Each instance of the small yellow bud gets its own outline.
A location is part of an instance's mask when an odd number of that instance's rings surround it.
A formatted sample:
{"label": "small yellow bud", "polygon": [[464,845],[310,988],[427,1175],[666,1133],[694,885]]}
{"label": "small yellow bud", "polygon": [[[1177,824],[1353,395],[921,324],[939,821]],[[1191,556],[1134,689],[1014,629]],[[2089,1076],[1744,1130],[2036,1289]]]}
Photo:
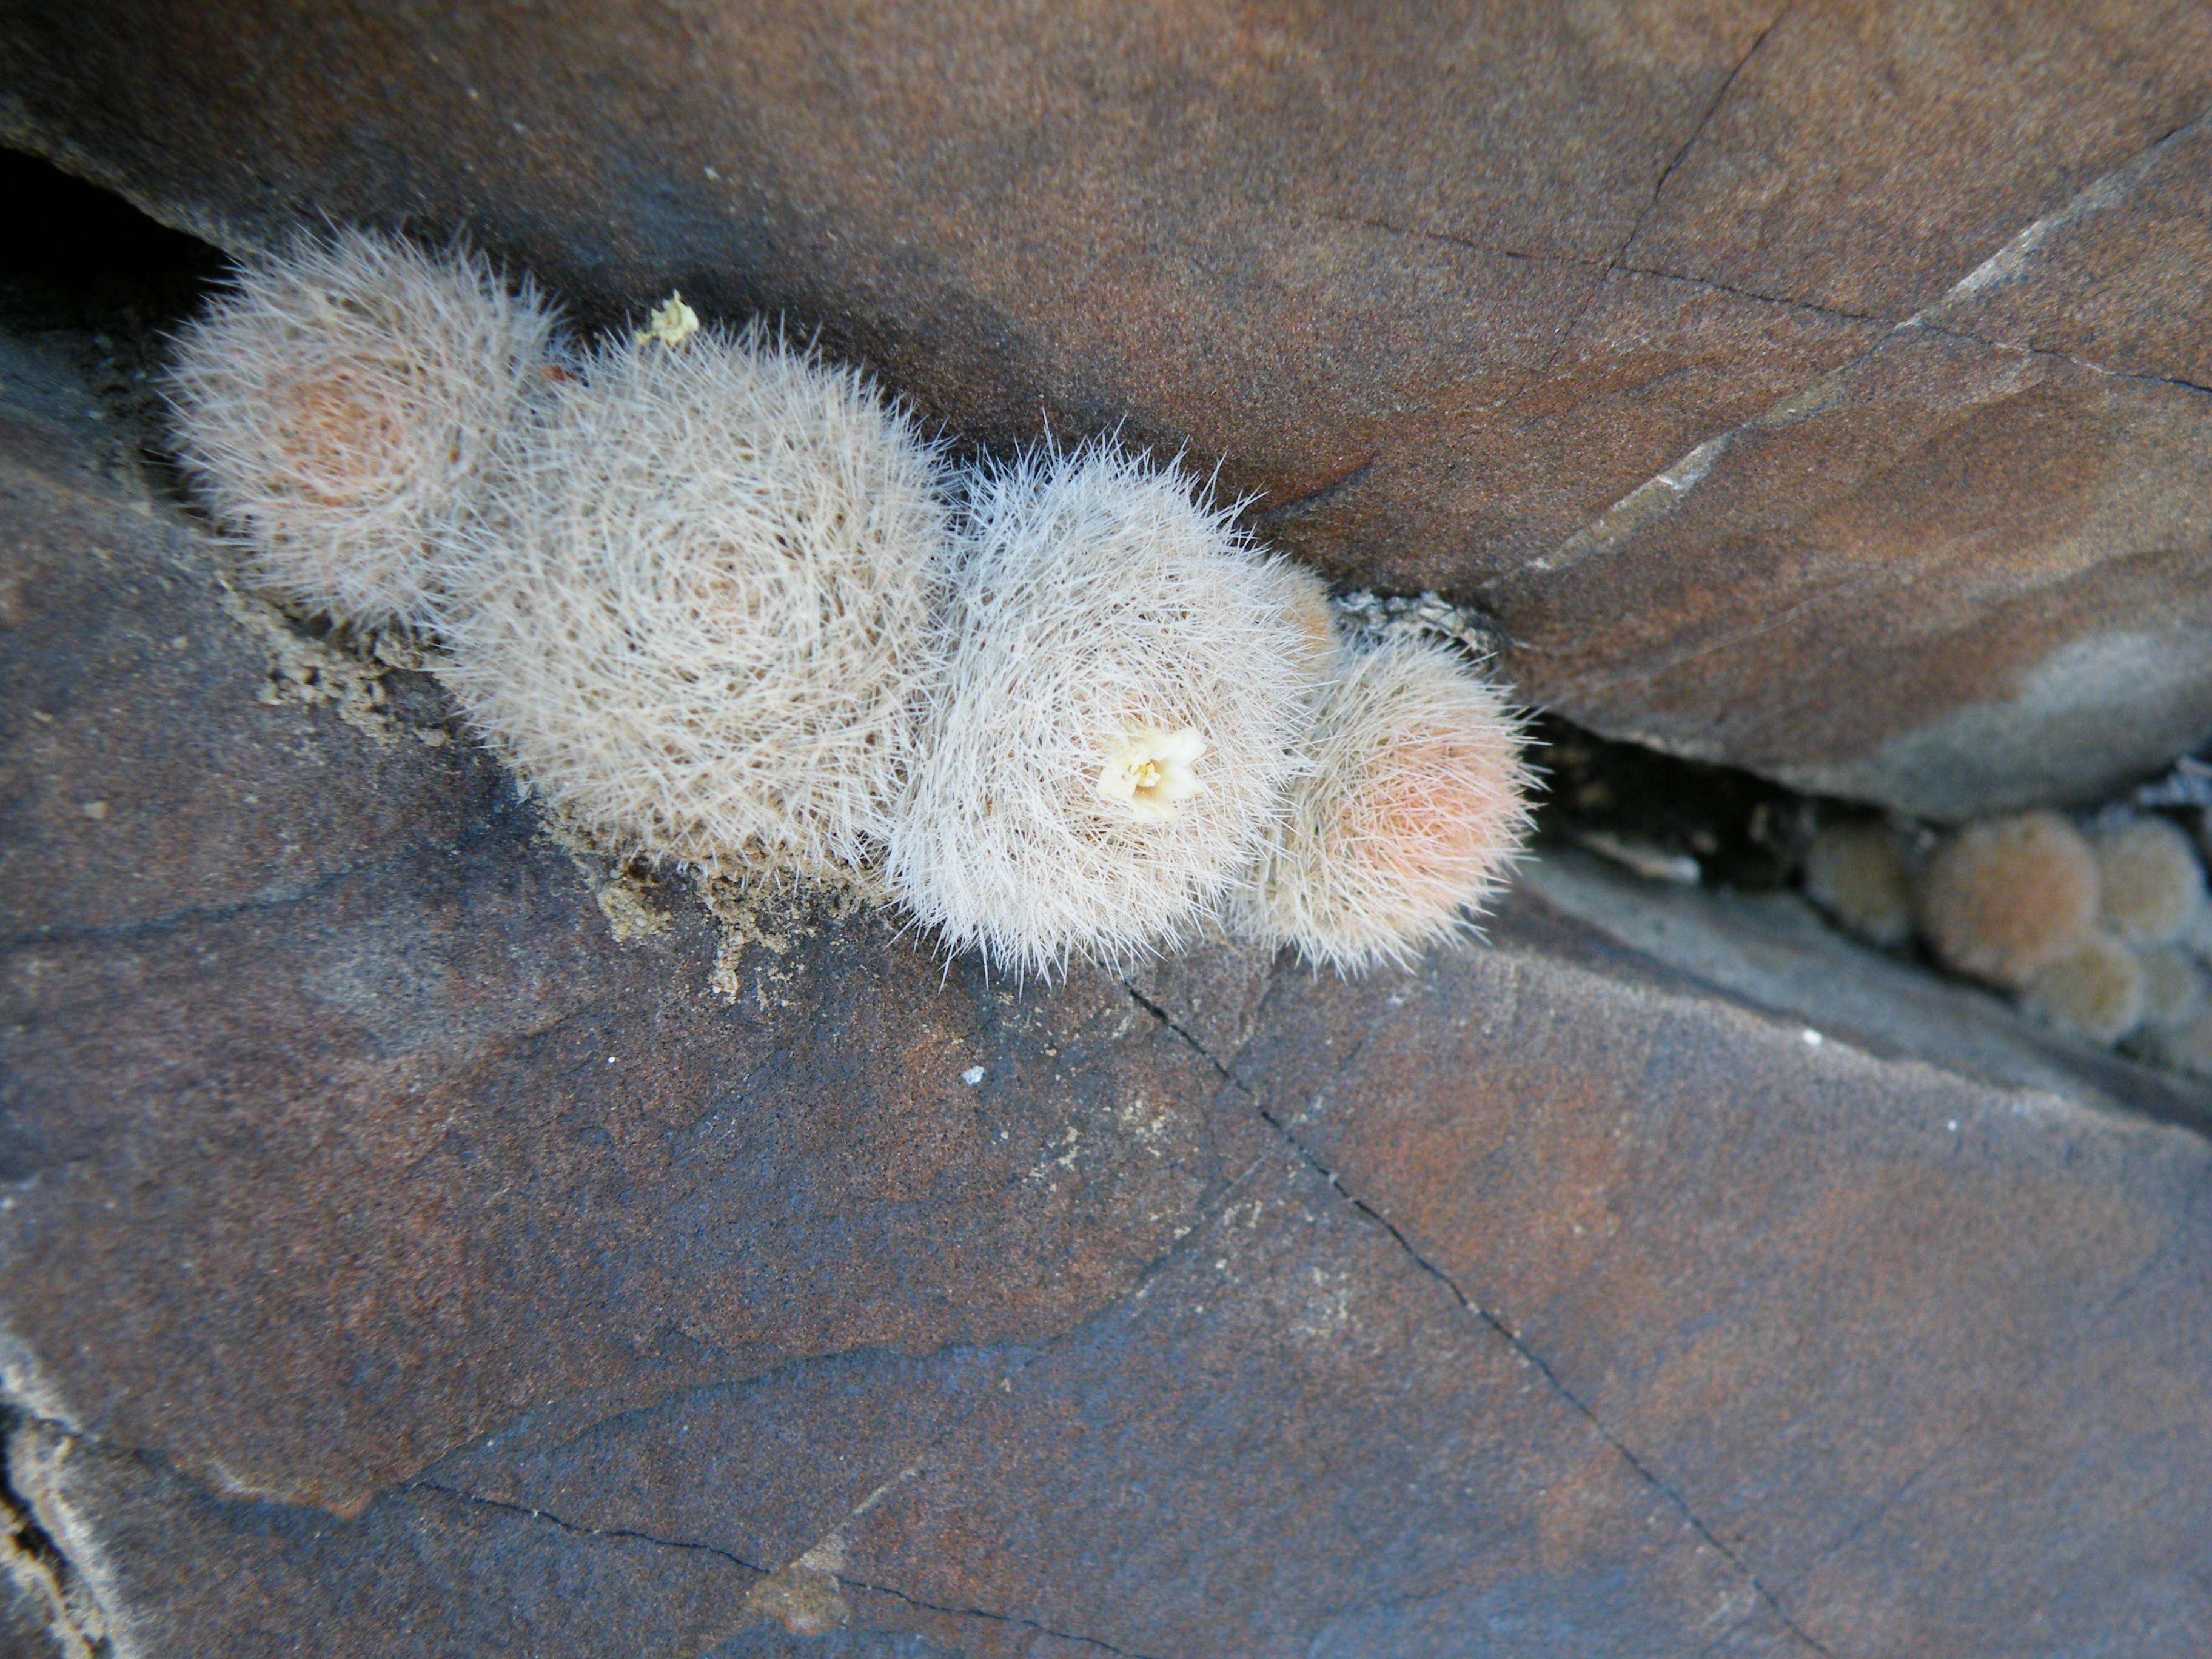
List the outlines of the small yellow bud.
{"label": "small yellow bud", "polygon": [[1194,728],[1185,727],[1173,732],[1142,728],[1120,734],[1098,776],[1094,791],[1100,799],[1125,803],[1138,823],[1163,823],[1178,816],[1180,801],[1201,792],[1206,786],[1194,775],[1194,764],[1206,753],[1207,744]]}
{"label": "small yellow bud", "polygon": [[699,331],[701,325],[696,313],[681,300],[680,291],[672,291],[671,297],[651,314],[647,330],[635,335],[635,343],[641,347],[655,339],[672,349],[681,347]]}

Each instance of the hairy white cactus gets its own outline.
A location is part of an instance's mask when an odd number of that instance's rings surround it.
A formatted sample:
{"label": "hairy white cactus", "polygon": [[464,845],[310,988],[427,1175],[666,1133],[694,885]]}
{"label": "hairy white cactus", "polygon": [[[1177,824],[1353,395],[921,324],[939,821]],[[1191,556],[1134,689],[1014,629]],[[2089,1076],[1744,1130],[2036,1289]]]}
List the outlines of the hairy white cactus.
{"label": "hairy white cactus", "polygon": [[443,549],[437,583],[451,594],[443,673],[475,730],[529,787],[615,842],[661,860],[732,873],[761,861],[830,875],[875,858],[912,771],[933,664],[925,641],[951,537],[935,449],[865,380],[757,329],[611,342],[576,361],[540,414],[522,428],[484,512]]}
{"label": "hairy white cactus", "polygon": [[1075,958],[1119,963],[1226,921],[1346,969],[1407,957],[1489,893],[1522,823],[1515,724],[1493,690],[1441,645],[1341,639],[1325,587],[1313,574],[1261,551],[1185,472],[1100,443],[955,471],[870,382],[758,327],[728,334],[672,295],[638,328],[586,350],[561,340],[551,309],[466,252],[435,256],[368,233],[344,232],[253,262],[181,341],[173,386],[185,467],[258,580],[295,605],[362,630],[401,623],[422,635],[475,733],[534,792],[614,849],[728,876],[790,872],[889,892],[945,945],[1018,973],[1054,971]]}
{"label": "hairy white cactus", "polygon": [[440,598],[428,584],[433,546],[476,509],[517,411],[544,389],[555,314],[528,284],[512,291],[482,258],[459,249],[435,257],[399,240],[347,230],[244,263],[231,288],[181,334],[170,386],[180,455],[195,490],[222,527],[240,540],[251,574],[290,602],[359,628],[432,623]]}
{"label": "hairy white cactus", "polygon": [[1250,545],[1226,513],[1200,505],[1189,477],[1105,446],[1042,452],[970,476],[957,566],[933,647],[944,664],[913,783],[890,847],[891,887],[915,916],[955,949],[981,948],[994,963],[1018,972],[1054,970],[1073,956],[1117,962],[1176,943],[1222,908],[1231,883],[1258,852],[1297,774],[1315,666],[1282,566]]}
{"label": "hairy white cactus", "polygon": [[1285,811],[1240,891],[1235,918],[1238,933],[1271,945],[1294,946],[1310,962],[1352,974],[1389,962],[1407,964],[1420,950],[1462,932],[1467,911],[1485,905],[1501,884],[1528,827],[1527,772],[1521,757],[1519,722],[1501,692],[1452,645],[1407,635],[1346,644],[1336,677],[1322,694],[1309,741],[1310,768],[1289,785]]}

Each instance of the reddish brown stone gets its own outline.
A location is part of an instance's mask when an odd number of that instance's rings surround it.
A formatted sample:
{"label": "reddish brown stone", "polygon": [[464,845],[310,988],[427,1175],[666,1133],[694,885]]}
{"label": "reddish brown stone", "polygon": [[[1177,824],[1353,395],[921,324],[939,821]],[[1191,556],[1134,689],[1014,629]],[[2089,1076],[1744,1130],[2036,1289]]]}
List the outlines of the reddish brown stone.
{"label": "reddish brown stone", "polygon": [[110,1645],[91,1650],[158,1656],[220,1652],[228,1659],[275,1659],[304,1651],[335,1655],[403,1654],[447,1659],[617,1652],[653,1659],[702,1654],[723,1636],[752,1623],[744,1598],[759,1577],[711,1550],[665,1548],[649,1538],[593,1535],[430,1491],[393,1492],[352,1519],[276,1504],[214,1499],[152,1459],[32,1425],[11,1435],[8,1462],[16,1488],[57,1525],[108,1613],[93,1631]]}
{"label": "reddish brown stone", "polygon": [[[1900,0],[1783,8],[1628,245],[1626,259],[1779,297],[1899,321],[1936,301],[2028,224],[2065,208],[2086,185],[2120,168],[2212,104],[2212,15],[2190,3],[2083,5],[2052,0],[2005,10],[1936,9]],[[2174,261],[2185,246],[2168,240],[2160,256],[2169,280],[2191,280]]]}
{"label": "reddish brown stone", "polygon": [[[1044,1343],[907,1356],[861,1348],[609,1414],[586,1398],[558,1403],[472,1442],[350,1518],[211,1496],[140,1455],[33,1425],[18,1438],[17,1485],[122,1607],[179,1649],[455,1654],[527,1638],[537,1654],[597,1653],[618,1618],[635,1652],[872,1656],[1450,1655],[1522,1651],[1753,1656],[2015,1652],[2018,1630],[2060,1651],[2120,1632],[2146,1659],[2197,1653],[2212,1621],[2195,1569],[2212,1470],[2203,1143],[2185,1133],[1871,1054],[1724,1001],[1528,898],[1501,919],[1497,948],[1357,988],[1278,969],[1261,994],[1185,1009],[1175,972],[1152,981],[1164,1029],[1235,1032],[1212,1135],[1233,1174],[1133,1292]],[[836,1576],[848,1628],[803,1642],[760,1621],[750,1595],[763,1570],[799,1559]]]}
{"label": "reddish brown stone", "polygon": [[2212,452],[2207,397],[2192,388],[2114,376],[2063,357],[1987,345],[1943,329],[1911,325],[1798,396],[1706,443],[1571,542],[1486,590],[1518,627],[1510,659],[1550,681],[1554,705],[1587,723],[1696,757],[1747,764],[1808,789],[1864,796],[1943,817],[2109,791],[2194,743],[2212,723],[2212,683],[2199,673],[2212,639]]}
{"label": "reddish brown stone", "polygon": [[[1892,1067],[1787,1024],[1697,1006],[1677,991],[1630,997],[1512,948],[1402,992],[1329,993],[1285,976],[1237,1070],[1259,1100],[1279,1102],[1285,1132],[1524,1349],[1691,1512],[1805,1636],[1830,1653],[2004,1651],[2033,1602],[2039,1647],[2063,1652],[2128,1631],[2132,1651],[2185,1653],[2212,1632],[2212,1604],[2191,1583],[2197,1542],[2154,1515],[2212,1478],[2212,1408],[2197,1394],[2212,1281],[2203,1259],[2202,1145],[2192,1135],[2093,1115],[2050,1096],[1991,1091],[1931,1072],[1908,1091]],[[1601,1022],[1569,1012],[1595,994],[1609,1010]]]}
{"label": "reddish brown stone", "polygon": [[1948,296],[1933,315],[1942,325],[1981,337],[2017,343],[2034,351],[2063,353],[2093,362],[2118,376],[2179,380],[2212,388],[2212,122],[2198,119],[2114,171],[2039,224],[2032,240],[1978,269],[1963,290]]}

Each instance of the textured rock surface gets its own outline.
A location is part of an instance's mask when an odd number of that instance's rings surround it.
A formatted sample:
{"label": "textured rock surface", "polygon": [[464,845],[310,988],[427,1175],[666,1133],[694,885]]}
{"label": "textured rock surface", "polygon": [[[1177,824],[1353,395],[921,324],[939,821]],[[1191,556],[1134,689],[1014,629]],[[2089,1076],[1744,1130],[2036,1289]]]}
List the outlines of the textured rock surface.
{"label": "textured rock surface", "polygon": [[1901,0],[1344,8],[1082,2],[1041,13],[984,3],[641,6],[609,0],[489,9],[15,0],[0,7],[0,113],[12,138],[234,248],[320,216],[473,231],[601,314],[678,286],[714,311],[787,310],[976,441],[1109,427],[1214,461],[1276,538],[1346,578],[1483,599],[1504,616],[1526,693],[1597,729],[1936,814],[2090,794],[2212,732],[2212,332],[2204,272],[2212,201],[2212,11],[2185,0],[1933,8]]}
{"label": "textured rock surface", "polygon": [[385,702],[270,703],[264,640],[227,613],[205,541],[143,484],[51,351],[10,357],[1,445],[0,872],[1,1319],[9,1406],[5,1545],[21,1630],[42,1569],[117,1655],[954,1656],[1582,1656],[2201,1655],[2212,1635],[2202,1541],[2212,1522],[2212,1238],[2203,1140],[2113,1107],[2178,1101],[2116,1063],[2088,1076],[2045,1045],[1975,1074],[1805,1035],[1770,988],[1712,989],[1727,930],[1686,912],[1708,956],[1640,945],[1565,886],[1523,888],[1486,949],[1349,987],[1232,951],[1021,989],[936,963],[878,918],[817,927],[769,914],[728,948],[684,893],[616,890],[543,839],[484,762],[435,734],[438,700],[394,674]]}
{"label": "textured rock surface", "polygon": [[2212,1133],[2212,1086],[2175,1073],[2155,1073],[2115,1057],[2110,1048],[2069,1037],[2045,1025],[2024,1023],[2010,1001],[1845,937],[1796,893],[1742,894],[1643,882],[1580,854],[1563,851],[1525,869],[1522,892],[1624,947],[1712,989],[1885,1058],[1923,1060],[1998,1089],[2057,1095],[2101,1109],[2143,1112]]}

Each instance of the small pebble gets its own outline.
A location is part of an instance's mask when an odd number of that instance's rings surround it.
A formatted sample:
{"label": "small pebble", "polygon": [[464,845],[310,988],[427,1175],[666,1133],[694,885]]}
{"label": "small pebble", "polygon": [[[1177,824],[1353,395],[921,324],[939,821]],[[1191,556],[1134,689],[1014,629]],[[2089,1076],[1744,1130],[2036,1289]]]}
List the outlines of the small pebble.
{"label": "small pebble", "polygon": [[981,1066],[975,1066],[961,1073],[961,1080],[969,1086],[973,1087],[979,1085],[984,1079],[987,1074],[986,1068]]}
{"label": "small pebble", "polygon": [[1584,830],[1575,832],[1575,839],[1588,850],[1646,879],[1695,886],[1702,880],[1702,868],[1698,860],[1687,854],[1671,853],[1645,842],[1598,830]]}

